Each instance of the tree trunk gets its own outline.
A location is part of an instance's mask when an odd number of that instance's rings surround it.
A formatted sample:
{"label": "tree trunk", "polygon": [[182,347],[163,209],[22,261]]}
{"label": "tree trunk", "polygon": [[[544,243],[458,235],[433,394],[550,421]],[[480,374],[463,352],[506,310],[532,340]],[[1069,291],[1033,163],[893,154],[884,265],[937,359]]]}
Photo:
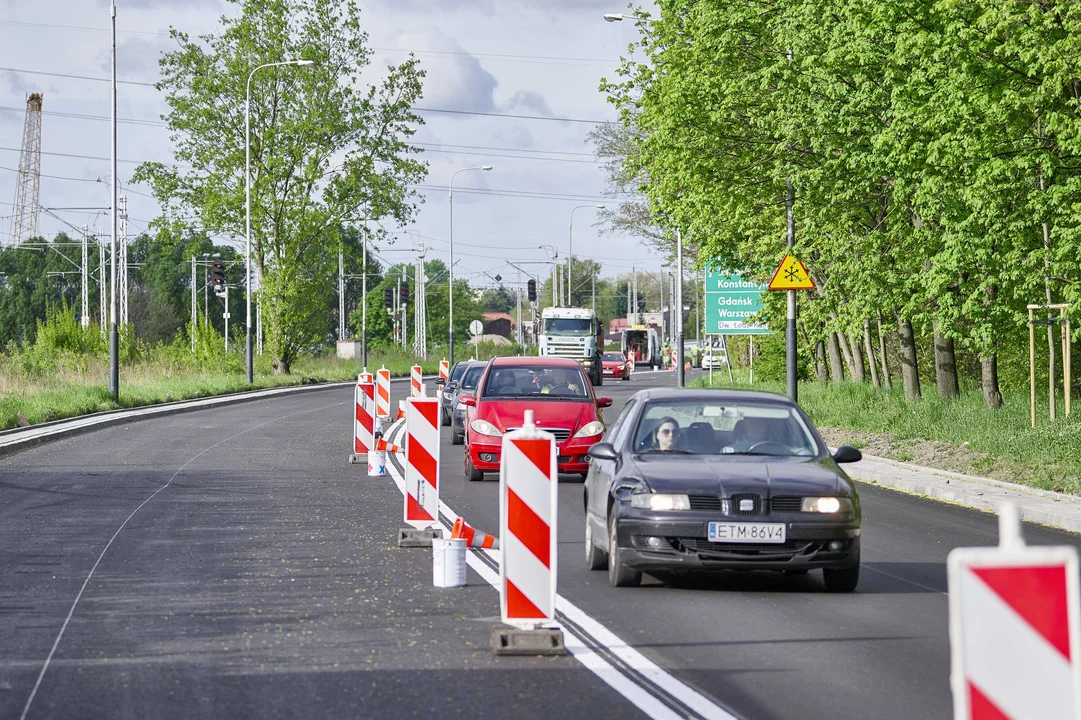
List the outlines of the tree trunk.
{"label": "tree trunk", "polygon": [[864,319],[863,330],[864,349],[866,354],[873,385],[876,390],[880,390],[881,386],[872,340],[869,319]]}
{"label": "tree trunk", "polygon": [[945,399],[956,399],[959,395],[959,390],[954,343],[953,339],[942,334],[939,330],[939,322],[936,317],[933,321],[933,336],[935,367],[936,387],[939,397]]}
{"label": "tree trunk", "polygon": [[833,383],[841,383],[844,379],[844,373],[842,359],[837,336],[837,333],[830,332],[828,342],[828,360],[830,372],[830,376]]}
{"label": "tree trunk", "polygon": [[1003,397],[999,387],[998,373],[997,368],[997,355],[992,353],[989,357],[981,358],[981,382],[985,405],[988,407],[997,409],[1003,406]]}
{"label": "tree trunk", "polygon": [[879,351],[883,381],[887,389],[892,389],[892,383],[887,360],[885,337],[882,326],[882,314],[880,310],[877,313],[877,322],[879,341]]}
{"label": "tree trunk", "polygon": [[907,401],[914,401],[920,399],[921,395],[920,383],[917,364],[917,353],[913,328],[909,319],[903,318],[898,314],[898,324],[902,373],[905,397]]}
{"label": "tree trunk", "polygon": [[272,363],[272,373],[275,375],[288,375],[290,371],[290,362],[285,358],[275,358]]}
{"label": "tree trunk", "polygon": [[[846,335],[843,333],[836,333],[837,337],[837,341],[845,363],[850,368],[850,374],[854,372],[853,367],[853,361],[852,354],[848,345],[848,341]],[[836,314],[831,312],[830,316],[836,324],[838,318]]]}
{"label": "tree trunk", "polygon": [[851,372],[853,380],[857,382],[866,382],[866,374],[863,353],[860,345],[855,334],[847,335],[849,343],[852,359]]}
{"label": "tree trunk", "polygon": [[825,342],[821,340],[817,340],[814,345],[815,351],[815,359],[816,381],[823,383],[827,382],[829,378]]}

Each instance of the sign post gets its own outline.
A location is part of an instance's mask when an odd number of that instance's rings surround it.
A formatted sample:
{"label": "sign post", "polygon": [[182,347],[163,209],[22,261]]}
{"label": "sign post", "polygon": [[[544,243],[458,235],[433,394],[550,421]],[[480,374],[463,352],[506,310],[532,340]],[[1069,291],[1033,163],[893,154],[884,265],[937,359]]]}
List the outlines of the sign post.
{"label": "sign post", "polygon": [[473,337],[475,347],[474,354],[474,358],[479,360],[479,336],[483,333],[484,327],[483,323],[479,320],[475,320],[470,323],[468,330]]}
{"label": "sign post", "polygon": [[[786,388],[788,397],[794,402],[798,402],[798,365],[796,324],[797,308],[795,291],[813,289],[815,286],[805,266],[791,254],[786,254],[774,274],[768,286],[772,291],[787,291],[786,334]],[[794,244],[794,223],[792,210],[793,188],[789,182],[788,209],[788,247],[790,251]]]}
{"label": "sign post", "polygon": [[948,555],[949,625],[951,652],[951,679],[955,720],[979,720],[983,718],[1015,718],[1019,720],[1081,720],[1081,642],[1079,638],[1079,586],[1077,553],[1073,547],[1028,547],[1022,539],[1020,518],[1015,503],[1007,502],[999,509],[1000,545],[987,548],[957,548]]}

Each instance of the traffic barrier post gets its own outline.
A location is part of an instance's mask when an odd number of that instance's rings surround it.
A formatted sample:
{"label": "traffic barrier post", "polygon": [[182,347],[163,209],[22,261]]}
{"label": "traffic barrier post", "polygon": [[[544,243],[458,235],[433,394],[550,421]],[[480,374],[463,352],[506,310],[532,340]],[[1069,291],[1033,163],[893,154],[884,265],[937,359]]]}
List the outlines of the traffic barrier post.
{"label": "traffic barrier post", "polygon": [[405,418],[406,422],[404,522],[412,527],[399,531],[399,547],[430,547],[432,538],[441,536],[440,530],[433,528],[438,524],[439,508],[440,409],[438,398],[417,397],[406,400]]}
{"label": "traffic barrier post", "polygon": [[445,385],[449,377],[449,365],[448,360],[444,359],[439,362],[439,377]]}
{"label": "traffic barrier post", "polygon": [[566,652],[561,629],[542,627],[554,623],[557,573],[557,507],[558,479],[555,436],[535,428],[533,410],[526,410],[522,429],[503,435],[499,480],[501,554],[500,559],[500,604],[502,621],[513,628],[494,628],[491,637],[491,650],[497,654],[562,654]]}
{"label": "traffic barrier post", "polygon": [[377,418],[386,418],[390,416],[390,371],[382,366],[376,373],[376,414]]}
{"label": "traffic barrier post", "polygon": [[1000,545],[991,548],[955,548],[948,557],[949,625],[951,651],[951,680],[955,720],[979,720],[985,718],[1008,718],[1050,720],[1079,720],[1081,716],[1081,648],[1079,644],[1079,587],[1077,551],[1071,547],[1026,546],[1021,535],[1021,523],[1016,504],[1007,501],[999,509]]}
{"label": "traffic barrier post", "polygon": [[411,366],[411,392],[410,397],[414,398],[423,396],[422,376],[422,368],[418,365]]}
{"label": "traffic barrier post", "polygon": [[350,456],[350,464],[362,464],[368,461],[367,455],[374,446],[375,438],[375,410],[374,385],[370,382],[363,383],[358,381],[355,390],[354,397],[355,401],[354,422],[353,452]]}

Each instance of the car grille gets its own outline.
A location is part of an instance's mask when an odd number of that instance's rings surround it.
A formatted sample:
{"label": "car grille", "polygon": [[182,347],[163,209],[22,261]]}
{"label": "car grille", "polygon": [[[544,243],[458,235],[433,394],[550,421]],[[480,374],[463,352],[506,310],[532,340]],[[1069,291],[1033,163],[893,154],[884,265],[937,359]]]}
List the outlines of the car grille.
{"label": "car grille", "polygon": [[[730,497],[728,504],[729,506],[729,511],[731,515],[748,516],[759,515],[762,511],[762,505],[760,497],[754,494],[735,494]],[[741,504],[747,500],[751,500],[753,504],[750,510],[741,510]]]}
{"label": "car grille", "polygon": [[572,358],[578,358],[585,357],[585,343],[577,342],[555,342],[549,341],[547,345],[548,355]]}
{"label": "car grille", "polygon": [[812,541],[788,541],[782,544],[743,544],[715,543],[703,538],[681,538],[669,538],[675,549],[693,552],[699,555],[702,560],[707,561],[712,559],[719,560],[743,559],[747,560],[786,561],[799,556],[815,556],[823,547],[825,543]]}
{"label": "car grille", "polygon": [[788,496],[786,497],[779,497],[771,498],[770,503],[770,508],[771,512],[785,513],[792,512],[800,512],[802,508],[802,497]]}
{"label": "car grille", "polygon": [[689,495],[690,507],[692,510],[715,511],[721,512],[722,508],[722,502],[720,496],[708,495]]}
{"label": "car grille", "polygon": [[[542,427],[537,429],[546,431],[554,435],[557,443],[562,443],[570,437],[570,429],[566,428],[558,428]],[[507,428],[506,432],[508,433],[521,429],[519,428]]]}

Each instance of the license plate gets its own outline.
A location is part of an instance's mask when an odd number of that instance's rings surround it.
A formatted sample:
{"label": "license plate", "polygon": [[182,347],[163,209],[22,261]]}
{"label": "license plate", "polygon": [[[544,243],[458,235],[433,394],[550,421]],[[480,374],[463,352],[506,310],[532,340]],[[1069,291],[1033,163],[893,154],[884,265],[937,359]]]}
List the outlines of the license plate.
{"label": "license plate", "polygon": [[786,542],[786,525],[782,523],[719,522],[710,522],[708,526],[708,541],[718,543],[749,543],[782,544]]}

